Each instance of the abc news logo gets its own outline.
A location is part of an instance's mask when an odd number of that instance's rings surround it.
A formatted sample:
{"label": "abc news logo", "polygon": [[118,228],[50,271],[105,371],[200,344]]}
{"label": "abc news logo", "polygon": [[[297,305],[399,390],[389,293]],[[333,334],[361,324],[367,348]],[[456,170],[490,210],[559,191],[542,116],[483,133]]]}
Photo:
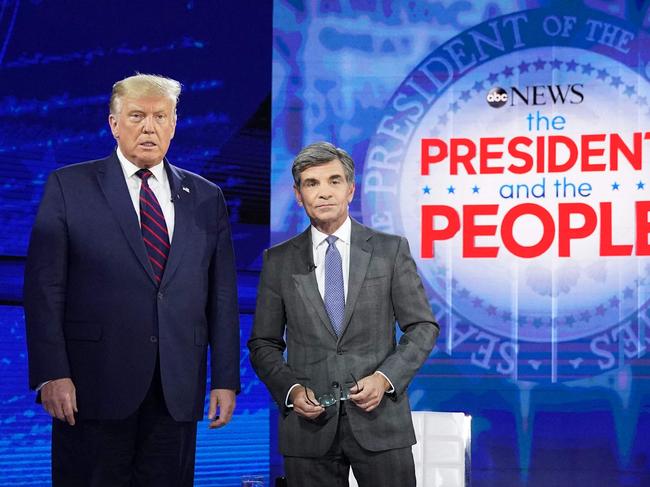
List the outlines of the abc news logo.
{"label": "abc news logo", "polygon": [[541,106],[551,104],[579,104],[584,101],[583,84],[579,83],[577,84],[555,85],[537,85],[527,86],[521,90],[515,87],[510,87],[510,93],[501,87],[494,87],[490,89],[486,97],[487,103],[494,108],[499,108],[509,103],[511,107],[521,102],[526,105]]}

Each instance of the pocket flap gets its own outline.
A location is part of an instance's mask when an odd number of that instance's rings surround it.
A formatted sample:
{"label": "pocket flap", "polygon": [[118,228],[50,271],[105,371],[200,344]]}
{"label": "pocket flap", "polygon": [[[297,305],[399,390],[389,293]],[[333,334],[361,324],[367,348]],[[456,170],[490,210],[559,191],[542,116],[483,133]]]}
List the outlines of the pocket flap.
{"label": "pocket flap", "polygon": [[95,322],[66,322],[64,326],[64,331],[66,339],[71,340],[94,341],[99,341],[102,336],[102,325]]}

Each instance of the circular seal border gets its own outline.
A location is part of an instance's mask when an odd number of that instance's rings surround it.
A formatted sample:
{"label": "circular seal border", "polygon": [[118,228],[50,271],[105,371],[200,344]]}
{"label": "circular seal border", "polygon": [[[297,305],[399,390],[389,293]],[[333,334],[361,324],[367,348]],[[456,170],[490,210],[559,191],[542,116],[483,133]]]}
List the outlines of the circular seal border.
{"label": "circular seal border", "polygon": [[[410,72],[389,100],[367,150],[364,165],[361,208],[365,222],[377,229],[402,234],[404,229],[399,216],[393,210],[398,188],[383,184],[392,174],[398,174],[419,123],[450,86],[483,64],[518,51],[557,46],[591,50],[625,65],[650,82],[650,49],[644,50],[640,48],[650,37],[640,26],[585,6],[573,8],[539,8],[514,12],[478,24],[450,39],[432,52]],[[612,25],[619,29],[636,34],[628,47],[600,45],[596,40],[579,42],[590,36],[578,36],[584,29],[570,36],[550,35],[544,31],[544,20],[550,18],[562,18],[566,16],[591,20]],[[526,42],[522,41],[521,30],[513,27],[510,38],[506,39],[513,48],[489,53],[482,51],[473,64],[461,66],[454,58],[455,46],[466,41],[475,32],[494,30],[499,25],[514,24],[526,20]],[[552,362],[550,374],[537,374],[545,361],[535,359],[544,351],[538,350],[543,343],[535,344],[527,363],[535,372],[531,374],[519,374],[519,364],[515,365],[514,379],[538,381],[550,375],[552,383],[561,378],[568,380],[584,378],[584,374],[573,376],[570,371],[581,366],[582,359],[575,352],[561,360],[570,372],[558,374],[558,357],[557,342],[549,343]],[[609,330],[626,329],[638,338],[642,325],[650,328],[646,321],[650,299],[638,306],[637,310],[610,325]],[[447,79],[432,79],[429,66],[435,64],[454,68]],[[410,111],[399,109],[399,103],[419,96],[420,108],[415,115]],[[448,310],[449,320],[472,327],[473,323],[455,308]],[[446,297],[437,294],[429,284],[436,307],[448,308]],[[648,100],[628,89],[626,96],[636,96],[638,104],[647,105]],[[515,360],[519,360],[523,351],[522,343],[516,338]],[[466,356],[473,362],[476,356],[454,348],[454,355]],[[592,375],[603,371],[603,354],[601,354],[600,370],[589,369]],[[604,340],[616,340],[614,334],[601,334]],[[435,90],[427,92],[423,87],[427,85],[432,86],[438,85]],[[603,80],[610,74],[602,71],[598,75]],[[630,297],[630,288],[625,288],[623,297]],[[619,304],[615,295],[610,306],[615,307]],[[567,70],[577,69],[578,63],[570,66],[567,62]],[[589,320],[586,311],[579,319]],[[644,355],[641,350],[637,350],[636,356]],[[507,79],[512,72],[503,74]],[[580,342],[585,343],[589,338],[583,338]],[[512,319],[504,314],[504,320]],[[459,107],[449,106],[452,111]],[[582,69],[592,69],[583,65]],[[625,354],[629,358],[635,354]]]}

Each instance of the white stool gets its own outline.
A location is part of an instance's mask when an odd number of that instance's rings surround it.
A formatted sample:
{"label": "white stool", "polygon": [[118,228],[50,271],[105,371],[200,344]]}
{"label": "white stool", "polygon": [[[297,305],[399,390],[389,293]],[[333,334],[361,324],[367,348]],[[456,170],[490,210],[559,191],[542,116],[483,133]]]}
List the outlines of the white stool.
{"label": "white stool", "polygon": [[[470,456],[471,438],[471,416],[461,413],[415,411],[412,415],[417,442],[412,448],[415,466],[417,487],[469,487]],[[349,487],[358,487],[358,483],[350,470]]]}

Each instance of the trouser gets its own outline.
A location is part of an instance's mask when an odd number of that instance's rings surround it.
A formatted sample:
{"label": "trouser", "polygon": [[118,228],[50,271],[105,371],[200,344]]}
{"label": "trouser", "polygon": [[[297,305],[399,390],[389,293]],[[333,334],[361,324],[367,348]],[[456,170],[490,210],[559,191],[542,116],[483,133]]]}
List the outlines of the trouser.
{"label": "trouser", "polygon": [[157,365],[148,393],[139,408],[129,417],[119,420],[78,420],[74,426],[53,418],[52,439],[52,483],[54,487],[165,487],[193,487],[196,438],[196,421],[178,422],[171,417],[165,404],[160,377],[160,371]]}
{"label": "trouser", "polygon": [[356,440],[350,427],[348,416],[345,412],[345,401],[341,405],[336,436],[332,445],[326,454],[319,458],[294,457],[284,456],[285,473],[288,487],[348,487],[349,470],[351,466],[359,487],[415,487],[416,483],[414,462],[411,447],[401,448],[376,452],[364,449]]}

